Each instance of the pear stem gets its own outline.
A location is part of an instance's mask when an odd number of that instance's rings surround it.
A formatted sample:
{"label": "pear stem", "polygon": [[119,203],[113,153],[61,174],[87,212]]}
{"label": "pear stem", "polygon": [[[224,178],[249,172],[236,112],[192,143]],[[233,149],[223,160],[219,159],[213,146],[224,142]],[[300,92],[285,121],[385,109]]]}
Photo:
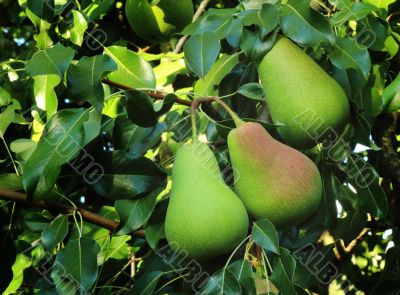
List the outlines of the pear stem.
{"label": "pear stem", "polygon": [[240,119],[236,113],[222,100],[218,97],[212,97],[212,100],[216,101],[219,104],[226,110],[229,115],[233,120],[237,128],[238,127],[246,122]]}
{"label": "pear stem", "polygon": [[190,109],[191,120],[192,130],[192,136],[193,142],[197,142],[198,140],[198,134],[196,120],[197,116],[196,115],[196,110],[200,103],[200,100],[198,99],[194,99],[191,104]]}

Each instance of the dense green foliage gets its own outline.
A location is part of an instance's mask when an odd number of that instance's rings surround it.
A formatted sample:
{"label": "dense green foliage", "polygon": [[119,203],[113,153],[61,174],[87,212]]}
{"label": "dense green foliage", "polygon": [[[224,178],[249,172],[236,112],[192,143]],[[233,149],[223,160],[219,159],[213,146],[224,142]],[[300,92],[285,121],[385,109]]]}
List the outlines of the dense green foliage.
{"label": "dense green foliage", "polygon": [[[281,0],[211,0],[201,17],[184,28],[182,32],[170,35],[164,43],[153,43],[140,38],[132,29],[125,14],[125,0],[2,0],[0,4],[0,236],[0,291],[6,294],[184,294],[289,294],[400,294],[400,156],[399,152],[400,68],[400,2],[393,0]],[[322,179],[322,201],[316,212],[306,220],[290,228],[278,229],[268,219],[250,220],[248,236],[240,245],[230,245],[233,250],[207,261],[186,259],[175,251],[180,245],[168,245],[165,235],[165,220],[171,189],[171,174],[176,151],[193,137],[189,107],[194,99],[201,99],[196,121],[199,138],[211,148],[226,183],[233,188],[234,181],[227,141],[228,134],[234,125],[228,113],[208,97],[217,95],[244,120],[258,122],[277,140],[285,142],[278,134],[282,124],[272,120],[265,99],[268,81],[261,86],[257,68],[280,35],[284,35],[309,56],[344,89],[350,106],[350,116],[343,132],[335,133],[312,148],[299,150],[311,159],[318,168]],[[293,70],[275,68],[269,75],[284,80]],[[319,79],[304,69],[306,86]],[[279,109],[292,107],[280,96]],[[201,187],[208,184],[192,177],[190,181]],[[288,81],[292,93],[301,92]],[[196,11],[202,1],[192,0]],[[326,109],[321,119],[335,111]],[[205,230],[204,241],[209,242],[210,235]],[[184,43],[178,42],[185,34],[188,38]],[[217,227],[210,222],[209,231]],[[190,223],[181,226],[191,230]],[[186,191],[190,184],[183,182]]]}

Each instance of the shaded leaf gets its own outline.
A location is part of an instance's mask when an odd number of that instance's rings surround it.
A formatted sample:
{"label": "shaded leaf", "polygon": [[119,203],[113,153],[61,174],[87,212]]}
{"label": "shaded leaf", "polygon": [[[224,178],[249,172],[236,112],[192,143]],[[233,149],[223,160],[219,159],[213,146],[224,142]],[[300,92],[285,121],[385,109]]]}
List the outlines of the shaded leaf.
{"label": "shaded leaf", "polygon": [[243,289],[245,289],[247,294],[251,295],[252,294],[256,294],[256,289],[254,280],[253,276],[253,272],[251,264],[246,260],[242,259],[235,262],[229,265],[227,269],[233,274],[240,283]]}
{"label": "shaded leaf", "polygon": [[84,294],[95,282],[98,274],[97,255],[100,250],[99,246],[95,241],[83,238],[72,240],[67,243],[67,244],[57,255],[51,272],[51,276],[55,283],[58,290],[66,284],[72,287],[81,294]]}
{"label": "shaded leaf", "polygon": [[26,165],[23,177],[23,183],[26,191],[29,197],[38,200],[45,198],[48,193],[52,190],[54,186],[62,165],[76,157],[83,146],[84,140],[84,123],[88,120],[90,113],[90,109],[66,109],[55,114],[45,126],[45,130],[34,152],[33,152]]}
{"label": "shaded leaf", "polygon": [[129,199],[136,198],[143,194],[151,192],[157,188],[165,185],[166,175],[148,158],[138,155],[133,155],[123,151],[115,151],[111,153],[109,152],[101,153],[96,160],[96,161],[103,169],[98,171],[98,174],[92,173],[91,177],[96,180],[90,184],[97,193],[101,196],[114,199]]}
{"label": "shaded leaf", "polygon": [[153,294],[158,282],[163,275],[163,272],[159,271],[154,271],[148,274],[143,274],[133,285],[131,289],[127,294],[142,295]]}
{"label": "shaded leaf", "polygon": [[241,287],[239,282],[233,274],[227,269],[223,269],[215,273],[207,282],[205,286],[201,290],[200,294],[205,295],[214,295],[235,294],[241,294]]}
{"label": "shaded leaf", "polygon": [[270,279],[283,295],[294,295],[298,294],[295,286],[293,282],[293,278],[296,266],[296,262],[294,258],[290,254],[288,250],[284,248],[280,248],[280,256],[275,256],[273,262],[273,271]]}
{"label": "shaded leaf", "polygon": [[262,5],[261,10],[256,10],[251,13],[247,14],[242,20],[242,24],[245,26],[249,26],[254,24],[261,28],[261,38],[273,31],[278,24],[279,20],[279,15],[278,8],[274,5],[266,3]]}
{"label": "shaded leaf", "polygon": [[119,200],[115,202],[115,207],[117,211],[120,218],[120,228],[117,233],[118,235],[122,235],[130,233],[140,228],[143,224],[147,222],[153,211],[156,203],[157,197],[162,190],[157,189],[145,197],[137,200]]}
{"label": "shaded leaf", "polygon": [[253,224],[252,233],[253,238],[256,243],[260,246],[267,250],[277,254],[279,254],[279,241],[277,232],[274,226],[270,221],[266,219],[263,219],[258,221]]}
{"label": "shaded leaf", "polygon": [[18,190],[23,189],[22,180],[20,175],[10,173],[0,174],[0,188],[3,189],[13,190]]}
{"label": "shaded leaf", "polygon": [[43,246],[46,251],[52,252],[53,250],[57,245],[58,244],[64,240],[68,232],[68,216],[66,215],[60,215],[54,219],[44,230],[42,233],[41,239]]}
{"label": "shaded leaf", "polygon": [[358,71],[363,75],[364,79],[367,79],[369,72],[371,68],[371,60],[367,48],[363,47],[357,43],[356,39],[348,38],[342,38],[338,37],[334,46],[334,50],[329,54],[329,56],[333,64],[338,68],[345,70],[350,68],[354,69]]}

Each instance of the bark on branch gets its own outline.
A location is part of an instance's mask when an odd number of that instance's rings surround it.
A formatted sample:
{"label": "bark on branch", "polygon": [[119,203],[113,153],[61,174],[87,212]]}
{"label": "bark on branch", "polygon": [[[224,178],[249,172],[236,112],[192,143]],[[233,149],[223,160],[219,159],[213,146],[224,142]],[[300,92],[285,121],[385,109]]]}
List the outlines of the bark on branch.
{"label": "bark on branch", "polygon": [[[83,219],[90,223],[94,224],[109,230],[109,231],[114,232],[118,229],[119,223],[113,220],[105,218],[88,210],[81,208],[76,209],[67,205],[54,202],[44,201],[34,202],[28,201],[25,193],[17,192],[4,189],[0,189],[0,199],[16,202],[22,204],[33,207],[49,210],[54,210],[60,213],[65,214],[71,214],[77,211],[82,215]],[[139,237],[145,237],[144,230],[139,230],[135,232],[134,231],[133,235]]]}

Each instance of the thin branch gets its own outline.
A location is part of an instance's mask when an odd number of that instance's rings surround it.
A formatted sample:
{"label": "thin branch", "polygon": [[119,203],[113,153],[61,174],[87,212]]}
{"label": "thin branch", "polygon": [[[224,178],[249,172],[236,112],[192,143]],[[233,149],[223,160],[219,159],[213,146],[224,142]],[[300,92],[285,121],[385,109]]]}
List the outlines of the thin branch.
{"label": "thin branch", "polygon": [[[222,119],[221,115],[216,111],[212,108],[211,103],[216,99],[212,97],[206,97],[204,98],[200,98],[198,99],[202,106],[202,110],[209,116],[216,121],[221,121]],[[103,79],[100,81],[104,84],[119,88],[119,89],[126,90],[134,90],[134,89],[126,85],[121,84],[107,79]],[[157,100],[163,100],[168,94],[160,92],[154,91],[143,91],[147,94],[153,98]],[[188,100],[177,98],[176,103],[190,107],[192,102]]]}
{"label": "thin branch", "polygon": [[[71,214],[75,212],[75,209],[69,206],[59,203],[47,201],[42,201],[34,202],[27,200],[27,197],[25,193],[17,192],[4,189],[0,189],[0,199],[11,201],[26,205],[48,210],[54,210],[60,213],[67,214]],[[109,230],[109,231],[114,232],[118,229],[119,223],[113,220],[105,218],[90,211],[82,208],[77,208],[77,210],[87,222],[94,224]],[[145,235],[144,230],[139,230],[135,232],[134,231],[133,235],[139,237],[144,237]]]}
{"label": "thin branch", "polygon": [[[207,6],[211,0],[203,0],[200,4],[198,8],[193,17],[192,22],[194,22],[202,15],[205,10]],[[188,38],[188,36],[186,35],[182,37],[181,37],[178,42],[173,52],[175,53],[179,53],[182,49],[184,45],[184,44]]]}

